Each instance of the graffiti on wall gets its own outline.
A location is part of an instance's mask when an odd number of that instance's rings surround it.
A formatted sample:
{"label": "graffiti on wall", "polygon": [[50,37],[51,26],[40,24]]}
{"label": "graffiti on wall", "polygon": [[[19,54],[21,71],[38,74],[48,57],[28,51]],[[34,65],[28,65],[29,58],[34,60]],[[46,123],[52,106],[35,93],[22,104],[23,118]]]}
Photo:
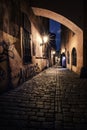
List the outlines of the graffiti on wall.
{"label": "graffiti on wall", "polygon": [[[13,59],[14,58],[14,54],[12,50],[13,46],[8,43],[8,44],[5,41],[0,42],[0,64],[2,65],[0,66],[0,81],[4,81],[6,78],[7,77],[7,73],[9,73],[10,76],[9,70],[10,70],[10,66],[9,66],[9,57]],[[4,62],[5,64],[3,65]],[[5,61],[5,62],[4,61]],[[3,62],[3,63],[2,63]],[[3,66],[3,67],[2,66]],[[7,69],[6,69],[7,68]],[[8,72],[7,72],[8,71]]]}
{"label": "graffiti on wall", "polygon": [[7,60],[7,57],[14,58],[14,54],[11,48],[13,48],[10,46],[13,46],[5,43],[7,42],[3,41],[1,42],[0,43],[0,62],[5,61],[3,60]]}

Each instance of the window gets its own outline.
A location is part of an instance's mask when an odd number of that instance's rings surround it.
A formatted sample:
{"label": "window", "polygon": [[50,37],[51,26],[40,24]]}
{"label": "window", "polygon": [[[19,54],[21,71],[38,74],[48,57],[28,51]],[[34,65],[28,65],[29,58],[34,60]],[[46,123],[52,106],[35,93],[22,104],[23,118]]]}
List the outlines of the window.
{"label": "window", "polygon": [[70,55],[68,50],[67,55],[67,63],[70,64]]}
{"label": "window", "polygon": [[22,13],[22,20],[23,34],[23,38],[22,36],[23,40],[23,44],[22,42],[23,46],[23,63],[26,64],[30,63],[31,61],[31,43],[30,45],[31,41],[30,37],[31,29],[31,25],[29,20],[26,14]]}
{"label": "window", "polygon": [[72,65],[76,66],[77,64],[77,56],[76,49],[74,47],[72,50]]}
{"label": "window", "polygon": [[24,31],[23,38],[23,62],[26,64],[30,62],[31,62],[31,51],[30,42],[30,38],[29,35],[30,37],[29,33],[29,31],[28,33],[25,29]]}
{"label": "window", "polygon": [[37,55],[36,54],[36,46],[33,42],[32,44],[32,48],[33,56]]}

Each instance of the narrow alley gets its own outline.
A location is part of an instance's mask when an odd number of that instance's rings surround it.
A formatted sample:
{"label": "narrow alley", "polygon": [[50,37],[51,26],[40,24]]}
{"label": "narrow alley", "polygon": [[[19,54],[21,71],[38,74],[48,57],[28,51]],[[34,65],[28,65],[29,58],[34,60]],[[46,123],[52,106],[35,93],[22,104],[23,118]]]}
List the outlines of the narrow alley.
{"label": "narrow alley", "polygon": [[78,77],[80,76],[75,73],[65,68],[58,67],[54,66],[47,69],[35,76],[30,80],[27,81],[20,86],[15,89],[0,95],[0,130],[76,130],[74,129],[79,130],[83,129],[83,130],[87,129],[87,79],[81,79]]}

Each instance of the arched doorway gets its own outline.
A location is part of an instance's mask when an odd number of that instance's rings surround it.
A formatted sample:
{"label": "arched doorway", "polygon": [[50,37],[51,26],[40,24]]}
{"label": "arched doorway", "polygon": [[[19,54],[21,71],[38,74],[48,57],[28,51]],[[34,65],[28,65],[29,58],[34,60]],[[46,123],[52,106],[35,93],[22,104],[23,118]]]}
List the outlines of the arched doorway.
{"label": "arched doorway", "polygon": [[62,67],[65,68],[66,68],[66,57],[65,53],[62,53],[61,55],[60,62]]}
{"label": "arched doorway", "polygon": [[77,53],[75,48],[72,49],[72,55],[71,53],[72,59],[72,65],[77,66]]}

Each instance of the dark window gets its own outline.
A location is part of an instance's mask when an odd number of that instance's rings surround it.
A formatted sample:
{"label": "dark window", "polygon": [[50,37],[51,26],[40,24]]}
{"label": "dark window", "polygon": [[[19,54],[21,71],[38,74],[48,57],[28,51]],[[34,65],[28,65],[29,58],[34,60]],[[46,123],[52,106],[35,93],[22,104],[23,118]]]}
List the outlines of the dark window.
{"label": "dark window", "polygon": [[23,38],[22,36],[23,40],[23,60],[24,64],[27,64],[31,62],[31,43],[30,45],[31,41],[30,37],[31,31],[31,24],[26,14],[22,12],[22,20],[23,34]]}
{"label": "dark window", "polygon": [[76,49],[74,47],[72,50],[72,65],[76,66],[77,64],[77,56]]}
{"label": "dark window", "polygon": [[30,40],[30,36],[29,31],[28,33],[25,29],[23,32],[23,60],[24,64],[30,63],[31,61],[31,53]]}
{"label": "dark window", "polygon": [[70,54],[68,50],[67,55],[67,63],[70,64]]}
{"label": "dark window", "polygon": [[36,46],[33,42],[32,44],[32,48],[33,56],[37,55],[36,54]]}
{"label": "dark window", "polygon": [[31,25],[30,21],[25,13],[22,12],[22,20],[21,18],[22,22],[22,27],[27,31],[30,33],[31,33]]}

